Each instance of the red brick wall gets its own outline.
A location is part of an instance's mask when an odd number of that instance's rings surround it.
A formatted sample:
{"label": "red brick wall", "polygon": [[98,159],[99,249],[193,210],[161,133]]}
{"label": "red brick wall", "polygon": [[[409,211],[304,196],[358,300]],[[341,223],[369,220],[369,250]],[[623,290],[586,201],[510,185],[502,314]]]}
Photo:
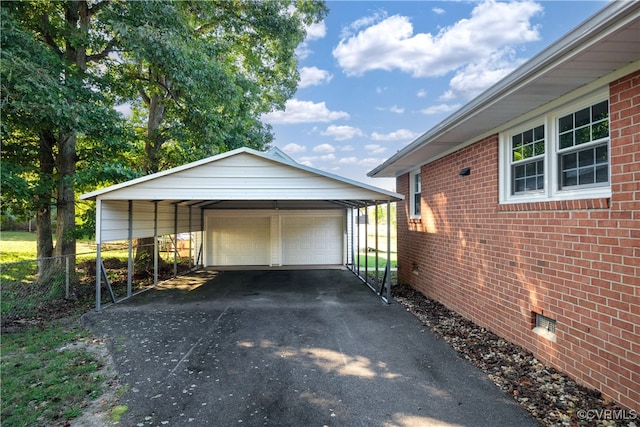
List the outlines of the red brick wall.
{"label": "red brick wall", "polygon": [[[498,136],[491,136],[422,167],[422,219],[409,220],[408,199],[398,207],[399,279],[464,316],[531,351],[541,360],[565,372],[582,384],[601,390],[604,395],[631,409],[640,410],[640,70],[610,84],[611,174],[612,198],[571,201],[500,205],[498,201]],[[557,320],[556,343],[532,332],[533,311]],[[408,196],[409,176],[404,174],[397,179],[397,191]],[[457,175],[462,167],[471,167],[471,174],[465,177]]]}

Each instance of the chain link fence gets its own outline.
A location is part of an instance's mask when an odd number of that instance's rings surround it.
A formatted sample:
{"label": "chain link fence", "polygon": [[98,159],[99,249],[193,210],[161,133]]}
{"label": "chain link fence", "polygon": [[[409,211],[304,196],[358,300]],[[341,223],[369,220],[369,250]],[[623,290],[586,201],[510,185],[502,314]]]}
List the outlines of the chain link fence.
{"label": "chain link fence", "polygon": [[[2,325],[69,314],[74,310],[88,309],[95,304],[96,264],[96,252],[65,256],[42,258],[0,264],[0,312],[2,319]],[[130,289],[134,292],[153,285],[154,281],[153,265],[147,266],[133,264],[129,274],[129,250],[127,241],[102,244],[101,254],[103,273],[101,303],[111,302],[111,295],[107,290],[105,275],[116,299],[127,297]],[[157,276],[159,281],[166,280],[178,275],[185,274],[193,269],[193,249],[183,242],[174,243],[171,237],[163,237],[158,240],[159,260]],[[152,253],[155,247],[152,242],[150,245],[137,245],[133,247],[133,254],[146,248]]]}

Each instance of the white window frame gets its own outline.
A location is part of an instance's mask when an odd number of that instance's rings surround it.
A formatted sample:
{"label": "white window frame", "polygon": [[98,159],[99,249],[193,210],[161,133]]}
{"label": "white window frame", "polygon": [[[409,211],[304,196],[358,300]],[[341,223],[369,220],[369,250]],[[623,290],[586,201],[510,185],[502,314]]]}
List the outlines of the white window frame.
{"label": "white window frame", "polygon": [[[418,194],[422,200],[421,194],[422,184],[422,177],[420,169],[413,171],[409,174],[410,183],[409,181],[410,205],[410,218],[415,219],[421,219],[421,212],[416,213],[416,207],[415,199]],[[416,177],[419,177],[419,182],[417,182],[418,186],[416,186]]]}
{"label": "white window frame", "polygon": [[[561,107],[550,111],[524,123],[515,126],[499,134],[500,194],[500,204],[564,200],[574,200],[607,197],[611,196],[611,154],[610,135],[608,148],[609,166],[609,180],[608,184],[580,187],[575,187],[564,189],[560,188],[560,159],[558,129],[558,120],[562,117],[606,100],[610,102],[608,86],[588,96],[580,98]],[[544,124],[545,130],[544,179],[544,191],[512,194],[512,186],[511,137],[517,134]],[[583,146],[586,148],[593,143],[587,143]],[[611,117],[609,117],[609,127],[611,123]]]}

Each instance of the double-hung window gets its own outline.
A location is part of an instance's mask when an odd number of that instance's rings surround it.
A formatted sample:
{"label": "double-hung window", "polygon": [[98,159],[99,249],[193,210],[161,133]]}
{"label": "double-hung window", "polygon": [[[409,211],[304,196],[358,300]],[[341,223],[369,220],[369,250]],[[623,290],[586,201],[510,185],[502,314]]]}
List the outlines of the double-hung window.
{"label": "double-hung window", "polygon": [[603,101],[558,118],[558,154],[560,189],[582,188],[605,185],[609,183],[609,114],[608,101]]}
{"label": "double-hung window", "polygon": [[410,173],[410,195],[411,193],[410,206],[411,218],[421,218],[421,175],[420,171]]}
{"label": "double-hung window", "polygon": [[609,119],[608,92],[602,91],[598,94],[558,110],[547,112],[528,122],[501,133],[501,187],[500,200],[504,203],[549,200],[562,200],[610,196]]}

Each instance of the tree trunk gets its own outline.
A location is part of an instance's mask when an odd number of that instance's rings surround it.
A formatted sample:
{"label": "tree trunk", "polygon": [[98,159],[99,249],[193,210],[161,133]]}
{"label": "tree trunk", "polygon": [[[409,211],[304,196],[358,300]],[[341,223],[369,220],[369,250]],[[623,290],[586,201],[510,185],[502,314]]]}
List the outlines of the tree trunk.
{"label": "tree trunk", "polygon": [[58,172],[57,199],[56,245],[55,250],[56,255],[66,255],[71,256],[70,265],[75,265],[76,244],[75,229],[75,176],[76,154],[76,136],[74,133],[58,138],[58,151],[57,168]]}
{"label": "tree trunk", "polygon": [[55,139],[50,132],[46,131],[40,134],[39,139],[39,180],[35,196],[36,212],[37,248],[37,258],[47,258],[53,256],[53,242],[51,221],[52,215],[51,216],[52,180],[54,166],[53,147],[55,143]]}
{"label": "tree trunk", "polygon": [[[163,97],[159,95],[152,95],[150,98],[143,94],[143,97],[149,109],[149,113],[147,125],[147,136],[145,144],[146,162],[146,167],[147,173],[154,173],[160,171],[159,162],[159,153],[163,143],[163,140],[160,128],[165,116],[166,110]],[[154,238],[142,238],[137,240],[137,245],[135,259],[135,267],[136,271],[152,271],[154,258]],[[159,261],[159,267],[163,262],[158,255]]]}

